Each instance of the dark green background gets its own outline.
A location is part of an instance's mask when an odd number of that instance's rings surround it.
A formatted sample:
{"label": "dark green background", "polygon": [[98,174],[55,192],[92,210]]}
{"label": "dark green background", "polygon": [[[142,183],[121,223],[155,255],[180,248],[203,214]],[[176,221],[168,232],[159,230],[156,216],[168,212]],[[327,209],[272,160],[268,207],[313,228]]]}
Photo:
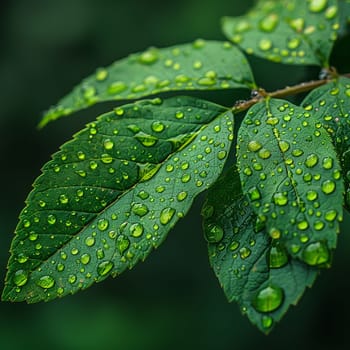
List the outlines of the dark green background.
{"label": "dark green background", "polygon": [[[292,307],[284,319],[269,336],[264,336],[243,317],[236,304],[228,304],[209,265],[199,217],[200,203],[199,199],[188,216],[170,234],[163,246],[133,270],[115,279],[109,279],[84,291],[57,301],[32,305],[0,303],[0,348],[13,350],[22,349],[62,349],[66,350],[121,349],[127,350],[168,349],[263,349],[348,349],[350,345],[349,335],[350,319],[350,257],[349,216],[344,222],[332,269],[322,272],[313,289],[307,292],[297,307]],[[10,243],[23,203],[40,168],[57,148],[88,121],[107,108],[95,107],[91,110],[49,125],[45,130],[37,131],[36,126],[42,111],[54,103],[84,77],[94,71],[97,66],[106,65],[117,59],[152,45],[161,47],[190,41],[198,37],[210,39],[223,39],[218,20],[224,15],[240,15],[251,5],[253,1],[205,0],[152,1],[62,0],[14,0],[2,2],[0,8],[0,111],[1,188],[0,205],[1,230],[0,277],[3,282]],[[318,69],[282,66],[252,59],[258,83],[270,89],[317,77]],[[344,41],[339,43],[332,60],[343,72],[350,72],[349,45]],[[234,102],[234,95],[229,91],[217,100],[231,106]],[[207,98],[216,99],[217,94],[208,94]]]}

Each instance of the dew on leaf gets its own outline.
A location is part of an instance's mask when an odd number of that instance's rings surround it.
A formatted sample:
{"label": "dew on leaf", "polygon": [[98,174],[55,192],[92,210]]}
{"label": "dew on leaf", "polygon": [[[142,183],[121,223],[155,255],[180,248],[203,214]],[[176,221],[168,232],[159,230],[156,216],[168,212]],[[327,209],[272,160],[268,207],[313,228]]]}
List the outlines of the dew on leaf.
{"label": "dew on leaf", "polygon": [[271,32],[274,31],[277,26],[279,22],[279,18],[277,14],[276,14],[273,13],[268,15],[259,22],[259,28],[263,31],[267,32]]}
{"label": "dew on leaf", "polygon": [[160,220],[161,224],[165,225],[168,224],[174,215],[175,213],[175,209],[171,208],[165,208],[161,211],[160,216]]}
{"label": "dew on leaf", "polygon": [[107,150],[111,150],[114,146],[114,142],[110,139],[105,139],[103,143],[104,148]]}
{"label": "dew on leaf", "polygon": [[271,157],[271,152],[268,150],[264,148],[260,149],[258,152],[258,156],[262,159],[269,159],[267,158]]}
{"label": "dew on leaf", "polygon": [[264,329],[268,329],[272,327],[273,322],[273,318],[269,316],[264,315],[262,318],[262,326]]}
{"label": "dew on leaf", "polygon": [[188,192],[182,191],[178,193],[177,198],[178,201],[182,201],[187,198],[188,194],[186,193]]}
{"label": "dew on leaf", "polygon": [[144,227],[139,223],[135,223],[130,226],[130,233],[133,237],[137,238],[141,236],[142,235],[144,231]]}
{"label": "dew on leaf", "polygon": [[279,268],[285,266],[288,262],[288,256],[286,250],[279,244],[277,244],[272,246],[269,252],[268,259],[270,268]]}
{"label": "dew on leaf", "polygon": [[271,312],[279,308],[283,302],[284,294],[283,290],[279,286],[270,285],[260,290],[255,297],[252,303],[254,308],[259,312],[268,313],[266,312]]}
{"label": "dew on leaf", "polygon": [[325,218],[328,222],[332,222],[336,219],[337,215],[337,211],[335,210],[330,210],[325,213]]}
{"label": "dew on leaf", "polygon": [[77,278],[75,275],[71,274],[70,276],[69,274],[68,281],[68,282],[72,284],[76,282]]}
{"label": "dew on leaf", "polygon": [[36,282],[38,286],[39,286],[44,289],[48,289],[53,287],[55,283],[55,281],[52,277],[48,275],[43,275],[45,276],[40,277],[38,281]]}
{"label": "dew on leaf", "polygon": [[87,253],[85,253],[81,256],[80,261],[81,263],[85,265],[89,263],[91,258],[89,254]]}
{"label": "dew on leaf", "polygon": [[147,214],[149,210],[147,206],[145,204],[139,203],[134,203],[132,207],[132,212],[137,215],[141,217]]}
{"label": "dew on leaf", "polygon": [[210,243],[217,243],[221,241],[223,239],[224,233],[223,228],[218,225],[214,224],[210,224],[205,226],[204,231],[206,240]]}
{"label": "dew on leaf", "polygon": [[22,270],[17,270],[14,275],[13,277],[13,281],[16,286],[20,287],[26,284],[28,280],[28,273],[26,271]]}
{"label": "dew on leaf", "polygon": [[321,186],[322,191],[326,194],[330,194],[334,192],[336,187],[336,185],[334,181],[330,180],[327,180],[323,182]]}
{"label": "dew on leaf", "polygon": [[258,45],[259,49],[263,51],[267,51],[271,49],[272,47],[272,41],[268,39],[264,39],[264,38],[260,40]]}
{"label": "dew on leaf", "polygon": [[316,266],[325,263],[329,261],[330,255],[329,251],[325,243],[323,242],[313,242],[315,243],[311,243],[305,247],[302,253],[302,257],[303,261],[309,265],[314,266]]}
{"label": "dew on leaf", "polygon": [[128,238],[124,235],[119,235],[116,241],[116,245],[118,250],[121,255],[129,248],[130,244],[130,242]]}
{"label": "dew on leaf", "polygon": [[255,152],[259,151],[262,147],[262,145],[257,141],[253,141],[255,140],[248,142],[248,147],[249,151]]}
{"label": "dew on leaf", "polygon": [[323,11],[327,5],[328,0],[311,0],[309,4],[309,9],[311,12],[315,12],[315,13]]}
{"label": "dew on leaf", "polygon": [[255,187],[250,188],[248,191],[249,196],[252,201],[253,201],[257,200],[261,198],[261,195],[257,187],[253,186]]}
{"label": "dew on leaf", "polygon": [[108,260],[104,261],[103,261],[97,265],[97,271],[98,275],[102,276],[106,276],[112,269],[114,266],[113,262]]}
{"label": "dew on leaf", "polygon": [[51,225],[55,224],[57,219],[56,218],[53,214],[49,214],[51,215],[48,215],[47,220],[47,222]]}
{"label": "dew on leaf", "polygon": [[109,226],[109,221],[106,219],[100,219],[97,224],[98,229],[101,231],[105,231]]}
{"label": "dew on leaf", "polygon": [[239,250],[239,253],[242,260],[243,258],[243,260],[247,258],[251,255],[251,250],[249,248],[243,247]]}
{"label": "dew on leaf", "polygon": [[63,195],[60,195],[59,199],[62,205],[63,204],[67,204],[69,200],[68,198],[65,194],[61,194]]}
{"label": "dew on leaf", "polygon": [[305,165],[309,168],[311,168],[315,166],[318,162],[318,156],[315,154],[311,154],[306,158],[305,163]]}
{"label": "dew on leaf", "polygon": [[287,204],[288,202],[288,198],[282,193],[275,193],[273,197],[275,204],[280,205],[278,206],[283,206]]}
{"label": "dew on leaf", "polygon": [[139,57],[139,62],[143,64],[150,65],[155,63],[159,58],[159,56],[156,50],[152,48],[142,53]]}

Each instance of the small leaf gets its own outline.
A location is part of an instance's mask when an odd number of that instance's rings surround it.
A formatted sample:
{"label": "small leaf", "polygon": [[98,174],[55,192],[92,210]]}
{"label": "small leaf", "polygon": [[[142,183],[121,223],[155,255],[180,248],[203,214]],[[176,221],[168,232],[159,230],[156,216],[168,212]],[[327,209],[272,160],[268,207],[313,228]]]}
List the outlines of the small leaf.
{"label": "small leaf", "polygon": [[191,44],[184,44],[162,49],[150,48],[142,53],[135,54],[114,63],[110,67],[98,69],[95,74],[86,78],[69,94],[61,100],[45,114],[40,124],[41,127],[51,121],[88,107],[98,102],[119,100],[138,99],[142,97],[169,91],[230,89],[235,88],[250,88],[254,85],[252,73],[249,64],[243,54],[238,49],[227,42],[207,41],[199,39]]}
{"label": "small leaf", "polygon": [[12,245],[5,288],[3,295],[3,300],[35,302],[52,299],[76,292],[104,279],[111,274],[115,276],[146,258],[152,249],[159,246],[175,223],[187,213],[195,196],[210,186],[220,173],[229,150],[232,139],[233,120],[231,112],[225,108],[206,101],[187,97],[165,99],[147,100],[117,108],[114,112],[104,114],[64,145],[43,168],[43,174],[34,182],[34,189],[27,198],[27,206],[20,215],[20,219]]}
{"label": "small leaf", "polygon": [[224,17],[223,22],[223,31],[228,38],[248,53],[276,62],[291,64],[313,65],[328,66],[328,59],[339,28],[337,0],[284,0],[280,1],[260,0],[254,8],[244,16],[238,17]]}
{"label": "small leaf", "polygon": [[350,79],[345,77],[341,77],[333,81],[314,90],[308,94],[302,103],[306,111],[310,111],[323,125],[330,135],[338,154],[342,168],[344,177],[346,191],[345,202],[347,209],[350,210],[350,123]]}
{"label": "small leaf", "polygon": [[243,313],[247,314],[251,322],[261,330],[266,333],[270,332],[275,324],[283,317],[290,305],[295,305],[307,287],[311,286],[318,273],[317,269],[290,258],[283,245],[271,239],[264,228],[258,232],[255,228],[256,218],[247,198],[243,194],[237,169],[231,168],[228,173],[220,177],[218,181],[209,189],[207,199],[202,211],[204,218],[204,230],[208,233],[215,227],[223,232],[220,240],[216,242],[208,242],[210,262],[229,301],[237,301]]}
{"label": "small leaf", "polygon": [[286,101],[274,99],[268,99],[257,104],[249,110],[239,131],[238,144],[238,164],[244,193],[247,194],[260,223],[266,225],[267,232],[273,239],[280,240],[286,247],[290,254],[313,266],[329,266],[331,259],[331,250],[336,247],[337,235],[339,231],[339,222],[342,218],[343,184],[341,176],[339,163],[329,135],[320,122],[310,113],[301,108]]}

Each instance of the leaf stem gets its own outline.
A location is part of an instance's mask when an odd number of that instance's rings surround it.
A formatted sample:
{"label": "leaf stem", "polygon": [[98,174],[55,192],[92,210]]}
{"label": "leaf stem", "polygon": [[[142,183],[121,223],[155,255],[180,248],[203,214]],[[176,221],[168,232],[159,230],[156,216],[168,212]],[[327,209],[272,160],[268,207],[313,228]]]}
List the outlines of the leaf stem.
{"label": "leaf stem", "polygon": [[303,82],[292,86],[287,86],[284,88],[276,90],[272,92],[266,92],[264,89],[260,88],[257,90],[252,90],[251,99],[247,100],[238,100],[232,108],[232,113],[238,113],[246,110],[263,99],[267,97],[280,98],[305,92],[309,91],[321,86],[330,82],[335,78],[341,76],[350,78],[350,73],[339,75],[334,71],[331,71],[329,77],[325,78],[326,79],[312,80],[307,82]]}

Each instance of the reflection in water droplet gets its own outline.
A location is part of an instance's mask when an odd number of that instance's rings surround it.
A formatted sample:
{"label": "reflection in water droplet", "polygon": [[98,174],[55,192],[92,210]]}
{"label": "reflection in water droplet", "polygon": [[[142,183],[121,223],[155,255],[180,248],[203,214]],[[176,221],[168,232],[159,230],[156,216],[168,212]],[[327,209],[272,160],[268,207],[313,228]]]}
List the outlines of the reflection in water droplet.
{"label": "reflection in water droplet", "polygon": [[97,224],[97,226],[100,231],[104,231],[108,228],[109,224],[109,221],[106,219],[100,219]]}
{"label": "reflection in water droplet", "polygon": [[135,223],[130,226],[130,232],[132,236],[136,238],[140,237],[143,233],[144,231],[144,227],[139,223]]}
{"label": "reflection in water droplet", "polygon": [[141,217],[147,214],[149,210],[147,206],[145,204],[139,203],[134,203],[132,207],[132,209],[133,213]]}
{"label": "reflection in water droplet", "polygon": [[48,289],[53,287],[55,283],[55,280],[50,276],[46,275],[41,277],[40,278],[37,282],[37,285],[44,289]]}
{"label": "reflection in water droplet", "polygon": [[279,244],[275,244],[277,245],[272,246],[269,253],[268,259],[270,268],[279,268],[287,264],[288,262],[288,256],[286,250]]}
{"label": "reflection in water droplet", "polygon": [[161,211],[160,216],[160,220],[161,224],[165,225],[168,224],[174,215],[175,213],[175,209],[171,208],[165,208]]}
{"label": "reflection in water droplet", "polygon": [[330,255],[329,251],[325,243],[323,242],[313,242],[315,243],[311,243],[305,247],[302,253],[302,257],[303,261],[309,265],[314,266],[319,265],[325,263],[329,261]]}
{"label": "reflection in water droplet", "polygon": [[326,194],[330,194],[334,192],[336,187],[336,183],[331,180],[327,180],[323,182],[321,186],[322,191]]}
{"label": "reflection in water droplet", "polygon": [[210,224],[205,226],[204,231],[206,240],[210,243],[217,243],[221,241],[223,239],[224,233],[223,229],[218,225],[214,224]]}
{"label": "reflection in water droplet", "polygon": [[253,301],[253,305],[255,309],[259,312],[270,312],[275,310],[280,307],[283,301],[284,295],[283,291],[280,287],[271,285],[264,288],[262,289],[258,292]]}
{"label": "reflection in water droplet", "polygon": [[106,260],[107,261],[102,261],[97,267],[97,271],[98,275],[102,276],[106,276],[112,269],[114,265],[112,261]]}
{"label": "reflection in water droplet", "polygon": [[26,271],[22,270],[19,270],[15,272],[13,279],[14,284],[19,287],[25,285],[27,283],[28,279],[28,273]]}

